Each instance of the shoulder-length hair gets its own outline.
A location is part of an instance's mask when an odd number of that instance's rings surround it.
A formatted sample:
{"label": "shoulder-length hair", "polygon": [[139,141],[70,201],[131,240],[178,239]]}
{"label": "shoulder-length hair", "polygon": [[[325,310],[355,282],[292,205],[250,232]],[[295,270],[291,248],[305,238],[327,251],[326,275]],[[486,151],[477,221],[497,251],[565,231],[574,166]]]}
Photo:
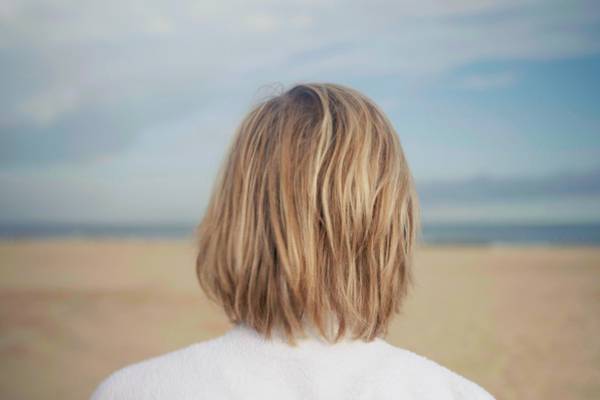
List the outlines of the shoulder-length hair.
{"label": "shoulder-length hair", "polygon": [[411,264],[418,223],[417,198],[411,174],[397,135],[391,123],[373,101],[355,90],[337,84],[299,84],[283,93],[260,102],[243,120],[231,142],[227,156],[221,168],[205,213],[198,227],[197,275],[201,286],[208,296],[222,306],[231,322],[246,324],[270,338],[274,328],[282,329],[289,343],[293,345],[296,337],[305,335],[307,323],[329,342],[336,342],[349,333],[356,339],[367,341],[386,334],[391,317],[397,313],[412,281]]}

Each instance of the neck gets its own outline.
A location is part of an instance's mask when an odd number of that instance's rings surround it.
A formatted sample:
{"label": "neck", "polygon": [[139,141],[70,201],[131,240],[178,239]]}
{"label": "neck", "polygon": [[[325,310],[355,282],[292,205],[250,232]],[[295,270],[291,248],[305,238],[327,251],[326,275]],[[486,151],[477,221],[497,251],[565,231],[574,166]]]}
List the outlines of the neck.
{"label": "neck", "polygon": [[241,343],[244,349],[254,349],[253,351],[258,349],[280,355],[284,354],[300,356],[313,354],[316,357],[320,357],[326,354],[331,355],[337,354],[341,356],[359,355],[381,346],[385,341],[378,337],[375,340],[368,342],[361,340],[357,340],[346,337],[335,343],[328,342],[313,330],[306,332],[305,336],[296,338],[294,346],[290,344],[281,330],[273,331],[273,336],[269,339],[244,323],[236,323],[226,336],[233,339],[236,343]]}

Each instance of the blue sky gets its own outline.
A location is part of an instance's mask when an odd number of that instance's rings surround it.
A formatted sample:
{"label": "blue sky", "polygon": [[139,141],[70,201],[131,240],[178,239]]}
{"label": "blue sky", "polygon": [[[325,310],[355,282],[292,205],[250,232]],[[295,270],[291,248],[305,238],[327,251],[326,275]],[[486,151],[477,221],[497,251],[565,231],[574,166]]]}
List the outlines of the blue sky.
{"label": "blue sky", "polygon": [[8,0],[0,5],[0,134],[0,222],[194,223],[201,216],[217,169],[237,124],[252,103],[298,81],[331,81],[356,87],[380,104],[395,125],[417,182],[426,222],[600,222],[600,5],[591,1],[492,1],[420,2],[234,1],[208,2],[128,1],[82,2]]}

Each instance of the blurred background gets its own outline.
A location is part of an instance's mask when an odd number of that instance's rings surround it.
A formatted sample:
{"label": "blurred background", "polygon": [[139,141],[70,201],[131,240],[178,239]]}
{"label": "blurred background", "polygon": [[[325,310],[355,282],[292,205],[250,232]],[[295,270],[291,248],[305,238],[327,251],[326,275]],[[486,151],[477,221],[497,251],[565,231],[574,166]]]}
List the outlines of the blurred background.
{"label": "blurred background", "polygon": [[25,1],[4,0],[0,5],[0,393],[1,399],[86,398],[105,375],[127,364],[218,335],[230,327],[219,310],[204,298],[195,282],[193,229],[202,216],[220,161],[239,121],[252,104],[297,82],[328,81],[355,87],[376,101],[394,122],[417,183],[424,226],[415,272],[417,282],[402,315],[397,317],[387,338],[391,343],[420,353],[479,383],[499,399],[600,399],[600,93],[600,5],[595,1],[486,0],[369,2],[347,1]]}

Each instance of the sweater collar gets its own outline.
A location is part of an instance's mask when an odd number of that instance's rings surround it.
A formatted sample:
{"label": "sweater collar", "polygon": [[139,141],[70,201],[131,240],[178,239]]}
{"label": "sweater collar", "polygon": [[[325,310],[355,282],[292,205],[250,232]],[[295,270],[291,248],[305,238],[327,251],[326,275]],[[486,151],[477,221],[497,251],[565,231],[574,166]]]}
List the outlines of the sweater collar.
{"label": "sweater collar", "polygon": [[[329,343],[320,335],[317,329],[311,326],[305,326],[305,336],[296,338],[297,348],[304,348],[313,347],[324,348],[332,348],[365,347],[374,344],[378,344],[384,341],[382,338],[378,337],[369,342],[352,338],[349,333],[344,336],[336,343]],[[273,329],[271,338],[268,339],[263,335],[243,322],[240,322],[233,325],[229,332],[232,335],[245,339],[260,342],[266,344],[271,344],[280,347],[294,347],[287,343],[285,333],[280,329]]]}

